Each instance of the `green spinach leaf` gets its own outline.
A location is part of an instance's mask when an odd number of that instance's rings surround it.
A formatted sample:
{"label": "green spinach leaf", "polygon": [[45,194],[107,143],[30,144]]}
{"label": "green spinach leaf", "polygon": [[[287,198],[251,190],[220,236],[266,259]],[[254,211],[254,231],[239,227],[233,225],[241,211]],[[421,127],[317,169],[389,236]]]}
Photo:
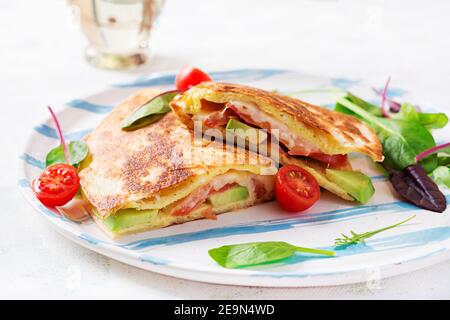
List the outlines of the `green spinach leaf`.
{"label": "green spinach leaf", "polygon": [[235,268],[269,263],[278,261],[289,257],[298,252],[317,254],[331,256],[335,255],[333,251],[298,247],[282,241],[275,241],[271,242],[256,242],[222,246],[222,247],[212,249],[208,251],[209,256],[224,268]]}
{"label": "green spinach leaf", "polygon": [[169,104],[172,99],[180,92],[177,91],[168,91],[157,96],[152,98],[152,99],[137,109],[129,116],[122,122],[121,127],[124,130],[135,130],[141,128],[157,121],[163,117],[167,113],[171,111]]}
{"label": "green spinach leaf", "polygon": [[[77,167],[87,156],[89,152],[88,147],[84,141],[79,140],[77,141],[72,141],[67,145],[69,156],[70,165]],[[53,149],[47,154],[46,159],[46,165],[47,167],[53,164],[60,163],[66,163],[63,146],[59,145]]]}

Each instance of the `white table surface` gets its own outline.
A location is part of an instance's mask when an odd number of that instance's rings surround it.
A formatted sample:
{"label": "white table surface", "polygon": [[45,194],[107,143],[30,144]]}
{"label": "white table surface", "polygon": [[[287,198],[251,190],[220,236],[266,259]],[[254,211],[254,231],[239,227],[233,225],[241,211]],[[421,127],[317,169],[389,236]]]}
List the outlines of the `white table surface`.
{"label": "white table surface", "polygon": [[0,88],[2,105],[0,111],[2,123],[0,129],[1,148],[0,167],[2,171],[0,182],[1,225],[0,240],[0,298],[20,298],[217,299],[277,299],[450,298],[450,261],[420,271],[383,280],[376,287],[363,284],[334,287],[285,289],[239,287],[204,284],[172,278],[140,270],[115,261],[83,248],[67,240],[59,234],[24,201],[17,187],[17,166],[25,139],[35,125],[47,116],[46,105],[50,104],[58,108],[63,102],[101,90],[110,84],[129,81],[143,74],[177,68],[188,63],[207,69],[221,69],[247,67],[293,68],[309,73],[331,76],[344,76],[381,84],[388,75],[392,76],[393,82],[450,111],[450,18],[450,1],[392,1],[308,0],[296,1],[238,0],[204,1],[168,0],[151,40],[153,63],[141,70],[130,72],[116,72],[94,69],[84,61],[82,51],[87,43],[72,21],[69,9],[63,0],[17,0],[0,2]]}

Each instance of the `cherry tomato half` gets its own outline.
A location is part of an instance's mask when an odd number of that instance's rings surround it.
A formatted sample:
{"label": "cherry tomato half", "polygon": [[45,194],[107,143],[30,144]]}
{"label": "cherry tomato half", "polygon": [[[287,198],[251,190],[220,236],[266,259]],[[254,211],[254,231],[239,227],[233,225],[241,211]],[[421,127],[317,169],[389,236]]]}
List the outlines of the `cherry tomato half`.
{"label": "cherry tomato half", "polygon": [[175,82],[177,89],[181,91],[185,91],[194,86],[202,82],[208,81],[212,80],[210,76],[199,69],[189,65],[181,68],[176,76]]}
{"label": "cherry tomato half", "polygon": [[347,155],[343,154],[330,155],[319,153],[313,153],[309,154],[309,158],[310,157],[324,163],[328,164],[332,167],[338,167],[344,165],[347,161]]}
{"label": "cherry tomato half", "polygon": [[65,205],[67,203],[75,196],[79,188],[79,183],[80,181],[77,170],[71,165],[59,163],[61,164],[54,164],[46,168],[41,174],[33,183],[33,190],[35,193],[37,198],[46,206],[52,207]]}
{"label": "cherry tomato half", "polygon": [[294,212],[304,211],[310,207],[320,199],[320,186],[312,175],[305,170],[295,165],[284,165],[278,172],[275,178],[275,196],[281,207],[287,211]]}

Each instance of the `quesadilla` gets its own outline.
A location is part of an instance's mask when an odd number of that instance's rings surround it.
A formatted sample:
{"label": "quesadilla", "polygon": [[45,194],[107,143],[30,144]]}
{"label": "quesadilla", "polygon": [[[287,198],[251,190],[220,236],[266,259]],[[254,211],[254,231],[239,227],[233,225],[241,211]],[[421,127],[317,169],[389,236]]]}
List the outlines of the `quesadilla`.
{"label": "quesadilla", "polygon": [[201,218],[214,218],[218,214],[250,206],[273,198],[273,181],[277,170],[273,160],[242,149],[231,147],[223,143],[194,137],[192,132],[172,113],[168,113],[158,121],[134,131],[125,131],[121,129],[121,122],[135,110],[159,93],[154,90],[145,89],[116,107],[112,112],[86,139],[90,152],[89,158],[84,161],[79,175],[83,196],[89,203],[93,219],[112,237],[153,229]]}
{"label": "quesadilla", "polygon": [[351,166],[347,159],[347,154],[353,152],[365,154],[375,161],[383,161],[382,145],[373,130],[356,118],[313,105],[291,97],[246,86],[226,83],[203,82],[178,96],[171,102],[171,106],[182,122],[192,129],[196,123],[201,123],[202,130],[213,128],[224,130],[229,129],[233,123],[241,123],[245,126],[266,130],[270,133],[277,130],[280,147],[280,164],[295,164],[308,170],[316,179],[320,186],[347,200],[354,200],[355,196],[341,185],[330,178],[328,168],[351,171]]}

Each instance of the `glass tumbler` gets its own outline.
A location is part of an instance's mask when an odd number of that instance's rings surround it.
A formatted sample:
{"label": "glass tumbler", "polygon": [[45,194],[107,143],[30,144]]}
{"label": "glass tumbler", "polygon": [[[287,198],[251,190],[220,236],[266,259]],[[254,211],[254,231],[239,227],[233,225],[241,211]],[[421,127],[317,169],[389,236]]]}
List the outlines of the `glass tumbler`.
{"label": "glass tumbler", "polygon": [[86,59],[93,65],[101,68],[114,69],[130,69],[135,68],[147,62],[148,58],[147,51],[150,32],[154,23],[162,8],[165,0],[68,0],[74,11],[79,21],[82,31],[89,41],[89,45],[86,51]]}

